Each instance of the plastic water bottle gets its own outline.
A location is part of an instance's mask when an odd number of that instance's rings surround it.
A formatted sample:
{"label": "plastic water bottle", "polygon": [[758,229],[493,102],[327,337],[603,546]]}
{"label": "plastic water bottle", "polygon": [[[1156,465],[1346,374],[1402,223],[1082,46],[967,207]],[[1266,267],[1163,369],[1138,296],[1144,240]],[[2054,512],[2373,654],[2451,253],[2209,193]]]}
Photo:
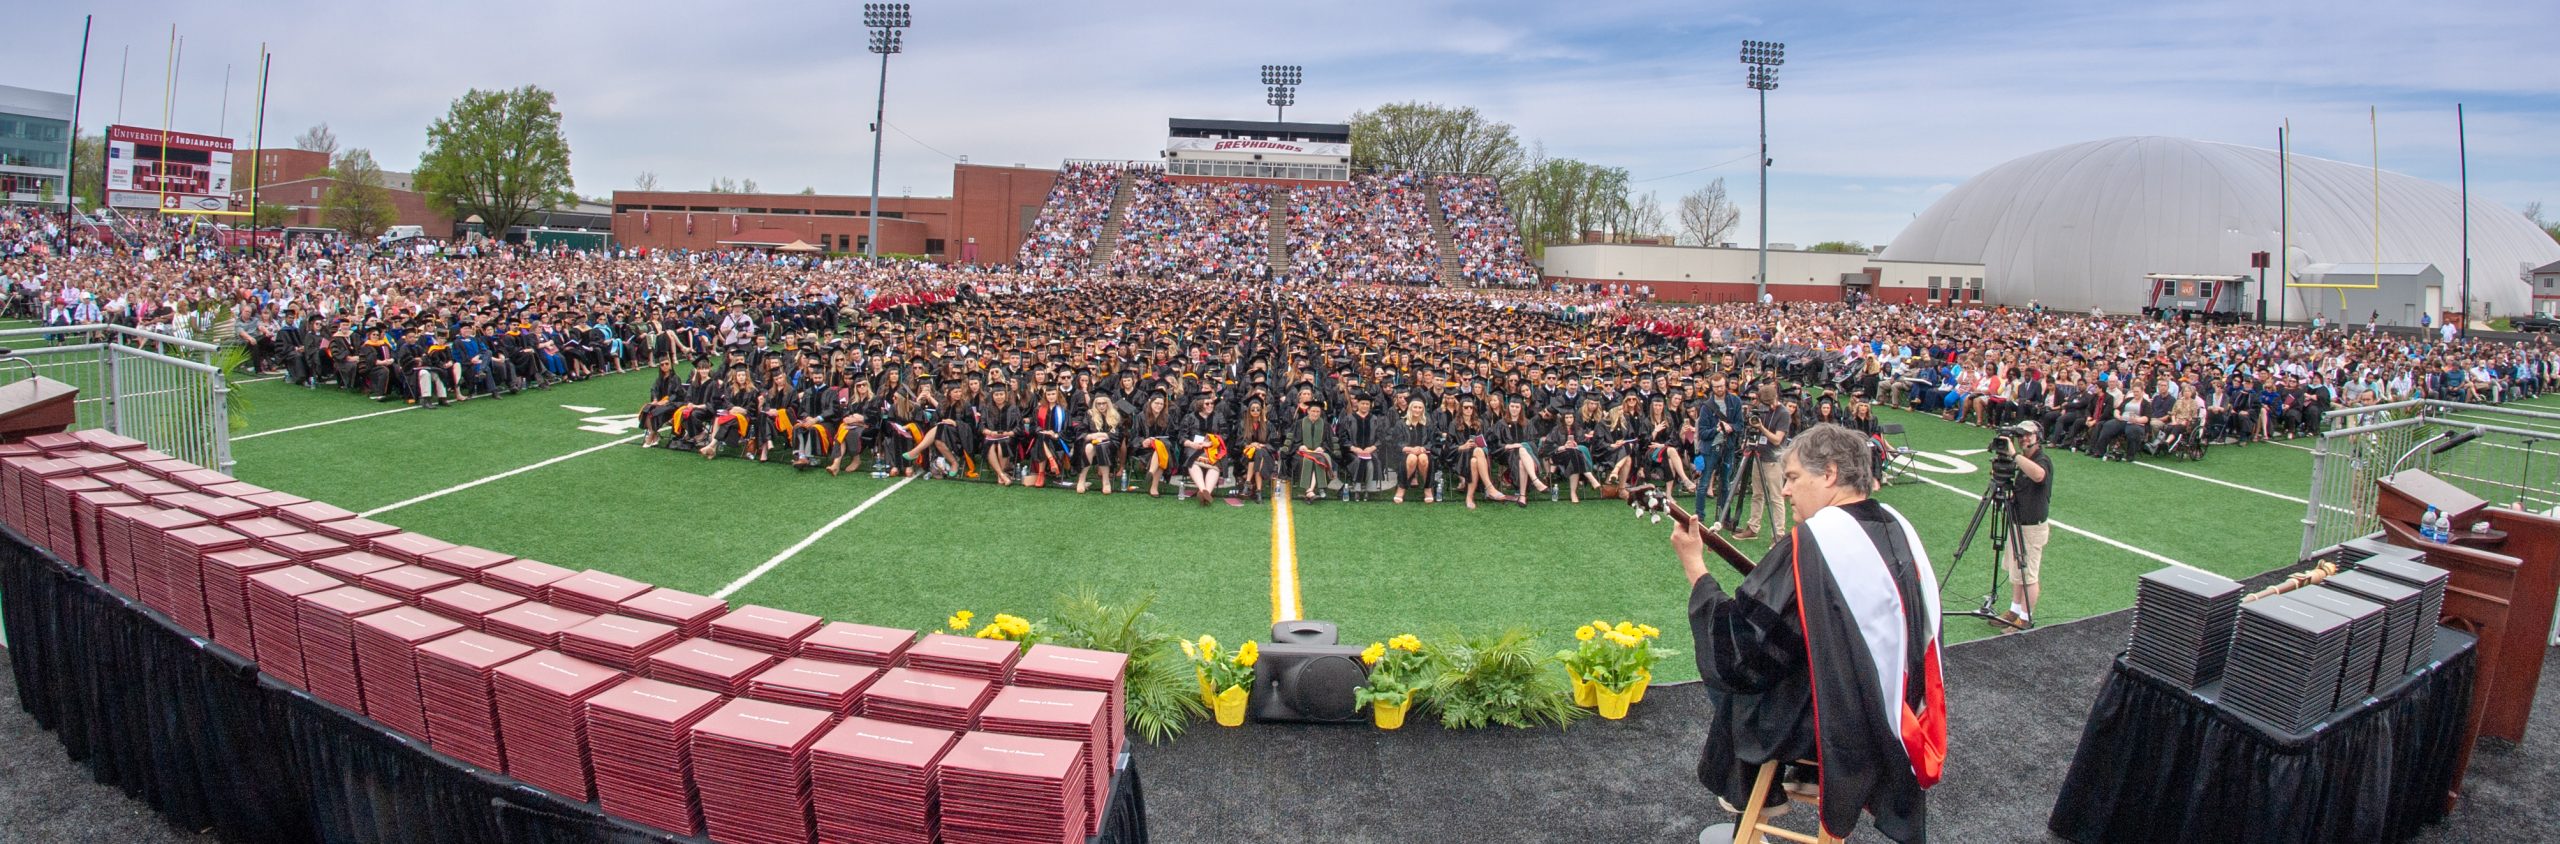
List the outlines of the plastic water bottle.
{"label": "plastic water bottle", "polygon": [[2452,538],[2453,528],[2449,514],[2439,513],[2435,527],[2436,541],[2445,543],[2449,543]]}
{"label": "plastic water bottle", "polygon": [[2439,542],[2443,541],[2443,536],[2438,533],[2438,526],[2443,514],[2435,506],[2429,506],[2421,521],[2419,528],[2421,537],[2426,540]]}

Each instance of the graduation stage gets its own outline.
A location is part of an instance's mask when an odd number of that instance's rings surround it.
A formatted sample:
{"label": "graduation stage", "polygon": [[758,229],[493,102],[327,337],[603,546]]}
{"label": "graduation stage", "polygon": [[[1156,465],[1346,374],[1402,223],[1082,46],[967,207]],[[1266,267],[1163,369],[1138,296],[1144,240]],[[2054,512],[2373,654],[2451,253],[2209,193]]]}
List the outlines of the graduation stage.
{"label": "graduation stage", "polygon": [[[1204,722],[1167,747],[1132,744],[1145,781],[1149,839],[1164,842],[1407,842],[1445,840],[1524,842],[1689,842],[1704,825],[1726,819],[1692,777],[1708,707],[1695,683],[1658,687],[1622,722],[1587,720],[1567,729],[1448,731],[1422,715],[1392,734],[1368,728],[1260,724],[1225,730]],[[2099,687],[2128,634],[2129,611],[1947,648],[1945,667],[1952,719],[1947,781],[1931,793],[1934,841],[2051,842],[2045,826]],[[91,779],[87,768],[67,758],[59,736],[33,725],[7,672],[0,672],[0,813],[0,839],[129,844],[214,841]],[[2543,723],[2516,746],[2489,739],[2473,754],[2462,806],[2412,839],[2421,842],[2539,841],[2560,825],[2560,806],[2549,801],[2546,783],[2560,780],[2560,724]],[[2546,702],[2560,698],[2560,671],[2545,670],[2536,694]],[[1807,828],[1801,813],[1783,822]]]}

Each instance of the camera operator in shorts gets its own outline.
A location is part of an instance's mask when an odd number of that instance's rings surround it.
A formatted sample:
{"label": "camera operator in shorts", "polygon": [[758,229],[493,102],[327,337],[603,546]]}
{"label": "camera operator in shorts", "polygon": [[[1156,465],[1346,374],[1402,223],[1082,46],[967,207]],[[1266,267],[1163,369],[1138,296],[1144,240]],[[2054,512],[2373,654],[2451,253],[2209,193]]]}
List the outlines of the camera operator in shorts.
{"label": "camera operator in shorts", "polygon": [[2028,630],[2034,626],[2032,615],[2039,596],[2043,550],[2050,536],[2049,511],[2053,474],[2052,462],[2042,447],[2040,424],[2028,419],[2001,430],[2014,456],[2016,470],[2012,478],[2007,517],[2016,530],[2004,549],[2002,564],[2012,585],[2013,599],[2008,610],[1991,623],[2004,633]]}

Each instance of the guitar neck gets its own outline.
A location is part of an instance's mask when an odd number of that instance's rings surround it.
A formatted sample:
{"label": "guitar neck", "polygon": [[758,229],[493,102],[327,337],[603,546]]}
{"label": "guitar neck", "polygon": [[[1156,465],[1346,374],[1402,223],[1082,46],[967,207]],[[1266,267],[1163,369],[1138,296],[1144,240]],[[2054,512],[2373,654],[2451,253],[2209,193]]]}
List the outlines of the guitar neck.
{"label": "guitar neck", "polygon": [[[1708,525],[1701,532],[1705,545],[1736,570],[1747,575],[1756,567],[1756,562],[1729,541],[1715,526]],[[1665,498],[1665,508],[1669,516],[1681,527],[1686,528],[1698,525],[1700,521],[1698,517],[1688,512],[1675,501]]]}

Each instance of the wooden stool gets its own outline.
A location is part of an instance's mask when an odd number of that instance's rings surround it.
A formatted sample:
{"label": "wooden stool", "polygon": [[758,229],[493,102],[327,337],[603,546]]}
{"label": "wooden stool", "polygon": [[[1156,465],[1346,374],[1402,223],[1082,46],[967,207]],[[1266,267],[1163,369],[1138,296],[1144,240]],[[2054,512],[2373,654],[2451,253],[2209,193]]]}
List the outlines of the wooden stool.
{"label": "wooden stool", "polygon": [[1735,828],[1734,844],[1757,844],[1763,835],[1771,835],[1800,844],[1839,844],[1843,839],[1833,837],[1822,831],[1820,822],[1819,797],[1813,804],[1817,834],[1809,835],[1778,827],[1763,821],[1765,799],[1774,785],[1781,762],[1772,760],[1761,766],[1749,799]]}

